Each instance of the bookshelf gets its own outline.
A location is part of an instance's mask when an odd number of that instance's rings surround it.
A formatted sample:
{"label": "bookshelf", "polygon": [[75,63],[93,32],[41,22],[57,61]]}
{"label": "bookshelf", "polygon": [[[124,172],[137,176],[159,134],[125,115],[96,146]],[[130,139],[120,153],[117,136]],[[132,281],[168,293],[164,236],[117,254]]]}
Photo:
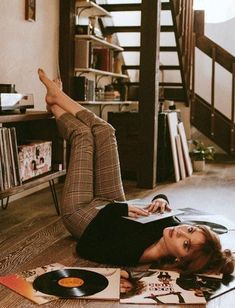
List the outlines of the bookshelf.
{"label": "bookshelf", "polygon": [[100,69],[86,68],[75,68],[75,73],[92,73],[98,75],[108,76],[116,78],[128,78],[128,76],[127,75],[119,74],[107,71],[99,70]]}
{"label": "bookshelf", "polygon": [[93,35],[79,34],[81,35],[75,35],[75,40],[86,40],[91,41],[92,45],[95,46],[102,46],[107,47],[116,51],[123,51],[123,48],[115,44],[110,43],[104,39],[102,39]]}
{"label": "bookshelf", "polygon": [[123,107],[133,105],[138,106],[138,101],[79,101],[80,104],[86,106],[98,106],[99,108],[98,115],[102,118],[103,118],[103,114],[105,107],[110,106],[118,106],[119,111],[120,113],[123,109]]}
{"label": "bookshelf", "polygon": [[51,149],[52,156],[51,157],[51,170],[31,178],[16,185],[10,184],[8,188],[0,190],[0,197],[2,208],[7,208],[9,197],[16,194],[35,187],[48,181],[49,183],[57,213],[59,214],[59,208],[54,184],[54,180],[65,175],[66,173],[66,143],[58,134],[55,120],[52,115],[42,111],[31,111],[24,114],[8,114],[0,115],[0,128],[15,128],[17,144],[21,145],[26,143],[30,140],[51,141],[52,148]]}
{"label": "bookshelf", "polygon": [[[98,24],[100,25],[98,18],[102,17],[112,17],[111,14],[97,4],[92,1],[75,1],[75,20],[74,49],[74,75],[75,79],[74,86],[74,95],[71,96],[77,101],[85,103],[89,101],[87,105],[91,105],[93,100],[93,106],[98,100],[98,105],[102,105],[102,99],[98,98],[96,94],[102,88],[110,99],[104,102],[104,107],[108,105],[116,105],[116,98],[112,99],[114,95],[115,86],[120,87],[119,81],[130,78],[127,75],[122,73],[120,60],[118,54],[123,51],[123,48],[108,39],[102,37],[102,33],[98,34],[96,31]],[[106,85],[111,86],[114,90],[106,90]],[[80,20],[87,20],[83,26],[80,24]],[[96,21],[92,23],[90,18],[96,19]],[[108,77],[102,80],[101,84],[100,81],[102,77]],[[82,98],[78,93],[82,91]],[[113,86],[113,82],[119,84]],[[100,108],[100,115],[102,114],[101,107]],[[120,100],[122,100],[122,96],[120,94]],[[124,103],[120,102],[120,106]]]}
{"label": "bookshelf", "polygon": [[75,3],[75,7],[79,14],[82,10],[83,15],[87,17],[91,16],[104,17],[111,17],[111,14],[107,11],[94,2],[92,1],[86,0],[88,1],[79,1],[77,0]]}

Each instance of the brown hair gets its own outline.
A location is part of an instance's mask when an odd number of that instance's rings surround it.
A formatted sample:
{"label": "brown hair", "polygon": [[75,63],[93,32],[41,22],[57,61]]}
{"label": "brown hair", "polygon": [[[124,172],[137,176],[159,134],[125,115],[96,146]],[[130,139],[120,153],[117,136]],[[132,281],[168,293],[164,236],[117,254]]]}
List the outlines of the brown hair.
{"label": "brown hair", "polygon": [[184,273],[200,273],[205,272],[229,274],[233,273],[234,267],[234,261],[232,253],[229,249],[222,251],[221,246],[220,240],[216,233],[212,231],[206,226],[202,225],[196,226],[202,231],[205,237],[205,242],[195,248],[190,256],[184,258],[180,260],[176,261],[167,268],[171,269],[177,269]]}

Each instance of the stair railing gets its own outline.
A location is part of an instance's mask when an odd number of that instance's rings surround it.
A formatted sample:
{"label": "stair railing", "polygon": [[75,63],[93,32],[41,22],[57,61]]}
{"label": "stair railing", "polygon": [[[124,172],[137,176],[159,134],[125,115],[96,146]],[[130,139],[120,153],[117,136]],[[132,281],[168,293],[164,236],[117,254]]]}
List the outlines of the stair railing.
{"label": "stair railing", "polygon": [[193,53],[193,26],[194,22],[193,17],[194,19],[193,10],[193,0],[171,0],[173,17],[174,22],[176,29],[176,36],[177,34],[176,41],[177,47],[181,54],[179,61],[180,61],[180,66],[182,67],[181,74],[182,81],[186,89],[187,95],[187,99],[189,102],[189,98],[191,79],[191,69]]}
{"label": "stair railing", "polygon": [[[196,47],[209,56],[212,60],[211,88],[210,116],[210,133],[212,140],[215,132],[215,111],[216,113],[215,104],[215,67],[216,63],[220,64],[224,68],[232,74],[232,83],[231,104],[230,127],[230,154],[235,155],[235,91],[235,57],[228,52],[220,46],[214,42],[204,35],[204,11],[194,11],[194,28],[195,36],[194,49]],[[192,104],[195,100],[195,53],[193,58],[192,85]],[[192,120],[194,116],[194,109],[192,109]]]}

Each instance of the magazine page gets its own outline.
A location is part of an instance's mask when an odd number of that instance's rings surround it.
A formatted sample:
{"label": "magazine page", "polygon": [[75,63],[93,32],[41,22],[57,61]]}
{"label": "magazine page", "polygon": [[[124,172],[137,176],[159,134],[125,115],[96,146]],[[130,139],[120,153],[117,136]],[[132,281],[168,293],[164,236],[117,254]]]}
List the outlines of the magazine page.
{"label": "magazine page", "polygon": [[179,215],[183,213],[183,211],[179,210],[173,210],[169,212],[159,213],[152,213],[147,216],[143,216],[136,218],[128,217],[124,217],[124,218],[138,222],[143,224],[158,220],[164,219],[170,217]]}
{"label": "magazine page", "polygon": [[147,304],[205,304],[206,302],[205,298],[202,291],[195,285],[195,289],[192,285],[189,289],[183,280],[182,282],[179,273],[171,271],[165,271],[160,270],[152,271],[134,271],[128,272],[124,270],[121,270],[120,289],[120,303]]}

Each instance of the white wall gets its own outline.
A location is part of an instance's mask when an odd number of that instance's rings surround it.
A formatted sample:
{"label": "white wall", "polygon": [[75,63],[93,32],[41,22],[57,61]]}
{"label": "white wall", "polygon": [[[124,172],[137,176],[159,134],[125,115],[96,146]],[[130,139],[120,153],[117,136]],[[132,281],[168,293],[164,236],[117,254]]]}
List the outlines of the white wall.
{"label": "white wall", "polygon": [[45,106],[44,101],[45,91],[43,87],[40,83],[37,76],[37,68],[41,67],[45,69],[50,77],[56,78],[57,74],[58,52],[59,22],[59,0],[36,0],[36,22],[30,22],[25,20],[25,0],[0,0],[0,33],[1,37],[0,58],[0,83],[12,83],[16,85],[16,90],[21,93],[34,93],[35,110],[44,110]]}

